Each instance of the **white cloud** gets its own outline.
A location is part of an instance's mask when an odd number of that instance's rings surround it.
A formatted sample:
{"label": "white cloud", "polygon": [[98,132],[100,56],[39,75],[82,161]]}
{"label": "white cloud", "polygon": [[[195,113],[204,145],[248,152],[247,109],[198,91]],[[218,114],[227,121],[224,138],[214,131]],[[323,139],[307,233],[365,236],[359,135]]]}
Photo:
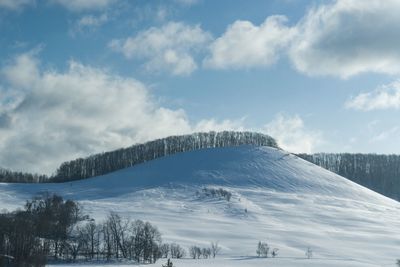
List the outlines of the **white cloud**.
{"label": "white cloud", "polygon": [[67,70],[63,72],[52,70],[43,70],[33,54],[24,54],[19,56],[11,63],[2,70],[2,82],[7,81],[8,91],[4,85],[0,90],[0,163],[4,167],[20,170],[38,172],[52,172],[63,161],[131,145],[136,143],[176,134],[189,133],[194,131],[211,130],[217,130],[237,127],[238,123],[227,120],[220,123],[212,119],[194,123],[190,123],[183,109],[171,109],[159,106],[142,83],[134,79],[121,77],[105,70],[83,65],[75,61],[71,61]]}
{"label": "white cloud", "polygon": [[52,3],[58,4],[66,8],[71,11],[78,12],[82,11],[95,10],[103,9],[107,7],[113,3],[117,1],[118,0],[48,0]]}
{"label": "white cloud", "polygon": [[211,44],[210,49],[211,55],[205,59],[204,63],[207,67],[224,69],[231,68],[247,68],[261,66],[267,66],[276,62],[281,49],[287,45],[293,34],[293,30],[283,24],[288,20],[283,16],[270,16],[259,26],[254,25],[248,21],[237,21],[228,27],[225,33]]}
{"label": "white cloud", "polygon": [[37,52],[31,52],[18,56],[15,60],[14,64],[9,65],[4,67],[1,72],[5,77],[15,88],[27,90],[32,84],[34,84],[39,76],[39,71],[37,67],[38,62],[34,56]]}
{"label": "white cloud", "polygon": [[[75,61],[71,61],[67,69],[63,72],[41,68],[39,60],[35,58],[36,53],[26,53],[18,56],[1,71],[3,84],[0,84],[0,160],[2,167],[33,172],[52,173],[61,162],[99,152],[111,150],[154,139],[176,134],[184,134],[198,131],[245,130],[244,119],[219,121],[211,118],[191,123],[183,109],[172,109],[160,106],[144,85],[135,79],[118,76],[106,70],[83,65]],[[292,152],[312,152],[315,146],[320,140],[320,133],[306,129],[301,118],[297,116],[289,117],[279,115],[261,130],[276,138],[281,147]]]}
{"label": "white cloud", "polygon": [[170,72],[174,75],[187,75],[194,71],[197,67],[194,55],[200,52],[203,48],[211,40],[211,35],[201,29],[199,25],[193,26],[189,26],[182,23],[170,22],[159,28],[153,27],[147,30],[140,32],[135,36],[122,40],[114,40],[109,43],[110,47],[114,50],[120,52],[126,57],[130,59],[141,59],[145,61],[144,67],[149,71],[165,71]]}
{"label": "white cloud", "polygon": [[[118,76],[106,70],[83,65],[75,61],[71,61],[67,69],[63,72],[41,68],[39,60],[35,58],[36,53],[26,53],[18,56],[1,71],[4,84],[0,85],[0,162],[3,167],[19,170],[43,173],[52,173],[61,162],[99,152],[125,147],[133,144],[171,135],[189,133],[198,131],[245,130],[244,119],[219,121],[211,118],[191,123],[183,109],[172,109],[160,106],[144,85],[135,79]],[[320,139],[320,133],[306,129],[301,118],[297,116],[289,117],[278,115],[275,119],[266,125],[262,131],[276,138],[281,147],[292,152],[311,152]]]}
{"label": "white cloud", "polygon": [[400,73],[400,36],[397,32],[400,32],[400,1],[396,0],[381,1],[377,0],[366,1],[362,0],[338,0],[325,4],[321,4],[309,10],[295,26],[289,27],[285,25],[287,19],[283,16],[270,16],[259,27],[248,21],[237,21],[228,27],[224,34],[215,40],[210,47],[210,54],[204,61],[204,66],[218,69],[259,67],[274,64],[282,54],[287,54],[294,67],[300,72],[310,75],[328,75],[346,78],[362,73],[372,72],[392,75]]}
{"label": "white cloud", "polygon": [[0,0],[0,8],[3,8],[11,10],[20,10],[26,6],[35,4],[35,0]]}
{"label": "white cloud", "polygon": [[201,0],[175,0],[175,2],[182,5],[191,6],[196,4]]}
{"label": "white cloud", "polygon": [[90,15],[86,15],[80,18],[77,23],[80,28],[89,27],[96,27],[100,26],[106,22],[108,21],[108,17],[106,13],[105,13],[98,16]]}
{"label": "white cloud", "polygon": [[291,117],[279,114],[270,122],[266,124],[263,131],[277,140],[279,146],[288,151],[294,153],[310,153],[314,152],[316,146],[322,142],[321,133],[317,131],[311,130],[306,129],[303,121],[300,117],[296,115]]}
{"label": "white cloud", "polygon": [[370,139],[370,142],[380,142],[388,140],[386,139],[391,139],[393,140],[397,138],[399,133],[400,127],[395,126],[388,130],[380,132],[380,133],[374,136]]}
{"label": "white cloud", "polygon": [[109,21],[109,17],[107,13],[102,13],[104,14],[97,15],[93,15],[91,14],[85,15],[80,18],[74,23],[69,31],[70,35],[74,37],[77,33],[83,33],[93,31],[97,29]]}
{"label": "white cloud", "polygon": [[369,1],[361,0],[338,0],[331,4],[321,5],[310,10],[299,23],[296,27],[297,34],[291,45],[289,53],[296,69],[309,75],[330,75],[345,78],[361,73],[372,72],[390,74],[400,74],[400,37],[398,33],[400,29],[400,0],[373,0]]}
{"label": "white cloud", "polygon": [[[198,67],[194,56],[196,52],[207,46],[210,52],[203,60],[203,67],[218,69],[244,69],[273,65],[282,55],[287,57],[297,71],[311,76],[316,75],[329,75],[343,78],[347,78],[362,73],[380,73],[392,75],[400,74],[400,34],[400,15],[400,0],[373,0],[369,1],[361,0],[336,0],[317,5],[309,10],[294,26],[288,26],[286,17],[278,15],[267,17],[265,21],[258,26],[249,21],[239,20],[230,25],[222,35],[213,40],[210,34],[204,31],[198,26],[193,27],[180,23],[170,23],[158,28],[151,28],[141,32],[135,36],[120,40],[114,40],[109,44],[113,49],[122,53],[127,57],[144,60],[146,69],[153,71],[167,70],[177,75],[188,75]],[[166,11],[162,9],[159,15],[152,15],[166,19]],[[175,0],[182,3],[192,4],[198,1],[188,0]],[[185,41],[181,36],[188,37]]]}
{"label": "white cloud", "polygon": [[359,110],[366,111],[374,110],[393,109],[400,109],[400,80],[386,85],[381,86],[375,90],[370,92],[362,93],[348,100],[345,104],[346,108]]}
{"label": "white cloud", "polygon": [[194,132],[198,132],[205,131],[203,132],[214,131],[222,131],[229,130],[242,131],[245,129],[243,125],[244,121],[244,119],[234,120],[235,121],[229,120],[218,121],[214,119],[208,119],[206,120],[202,120],[197,123],[193,128]]}

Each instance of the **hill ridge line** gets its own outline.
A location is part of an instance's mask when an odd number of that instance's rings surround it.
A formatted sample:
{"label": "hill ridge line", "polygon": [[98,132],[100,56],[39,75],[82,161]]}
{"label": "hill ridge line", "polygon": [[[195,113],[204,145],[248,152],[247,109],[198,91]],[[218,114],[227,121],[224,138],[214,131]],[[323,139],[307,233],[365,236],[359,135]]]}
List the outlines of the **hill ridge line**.
{"label": "hill ridge line", "polygon": [[278,148],[277,143],[274,138],[261,133],[245,131],[227,131],[217,132],[212,131],[208,132],[199,132],[191,134],[170,136],[139,144],[132,145],[132,146],[111,151],[97,154],[84,158],[80,158],[67,162],[62,163],[54,176],[48,182],[62,182],[83,179],[102,175],[162,157],[182,152],[186,152],[204,148],[227,147],[243,145],[268,146]]}
{"label": "hill ridge line", "polygon": [[98,153],[84,157],[75,159],[61,163],[54,175],[49,176],[41,174],[35,174],[5,169],[0,167],[0,182],[17,183],[51,183],[64,182],[78,180],[102,175],[138,164],[162,157],[182,152],[192,151],[198,149],[218,147],[226,147],[243,145],[267,146],[279,148],[275,139],[270,136],[258,132],[244,131],[212,131],[208,132],[198,132],[190,134],[178,135],[174,135],[141,143],[137,143],[128,147],[115,149],[110,151]]}

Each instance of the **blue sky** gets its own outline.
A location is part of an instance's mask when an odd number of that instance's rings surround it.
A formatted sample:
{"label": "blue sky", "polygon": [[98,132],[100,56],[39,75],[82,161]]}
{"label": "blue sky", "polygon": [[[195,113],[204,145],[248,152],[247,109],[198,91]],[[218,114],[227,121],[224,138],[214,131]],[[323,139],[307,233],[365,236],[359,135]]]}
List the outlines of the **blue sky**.
{"label": "blue sky", "polygon": [[398,118],[400,103],[400,17],[400,3],[394,0],[382,1],[375,0],[319,1],[285,0],[258,1],[254,0],[172,0],[168,1],[122,0],[0,0],[0,166],[17,170],[51,173],[63,161],[174,134],[214,130],[253,130],[266,133],[276,138],[282,147],[292,152],[335,152],[400,153],[400,127]]}

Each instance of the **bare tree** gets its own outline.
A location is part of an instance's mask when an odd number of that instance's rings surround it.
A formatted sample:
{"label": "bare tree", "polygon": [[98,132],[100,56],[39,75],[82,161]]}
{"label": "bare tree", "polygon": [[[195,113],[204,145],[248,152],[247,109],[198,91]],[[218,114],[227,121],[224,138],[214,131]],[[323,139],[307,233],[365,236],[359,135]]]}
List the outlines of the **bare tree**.
{"label": "bare tree", "polygon": [[169,254],[170,248],[169,244],[165,243],[161,245],[160,248],[160,252],[162,256],[162,257],[167,258]]}
{"label": "bare tree", "polygon": [[211,255],[211,249],[209,248],[203,248],[202,250],[202,254],[204,258],[209,258]]}
{"label": "bare tree", "polygon": [[197,253],[196,249],[198,248],[195,246],[191,246],[189,249],[189,255],[192,259],[196,259]]}
{"label": "bare tree", "polygon": [[170,249],[171,257],[174,258],[182,258],[184,257],[186,253],[184,249],[179,245],[174,243],[173,243],[171,244],[170,245]]}
{"label": "bare tree", "polygon": [[99,240],[97,239],[98,235],[98,231],[99,231],[98,227],[95,222],[92,221],[85,225],[85,230],[88,240],[88,245],[90,258],[93,259],[95,254],[96,247],[98,246]]}
{"label": "bare tree", "polygon": [[94,257],[98,252],[100,240],[99,231],[99,226],[93,221],[95,220],[91,220],[91,221],[87,223],[82,227],[78,227],[77,229],[79,232],[79,237],[82,248],[82,252],[84,256],[88,259],[93,259]]}
{"label": "bare tree", "polygon": [[195,246],[191,246],[189,249],[189,255],[194,259],[198,259],[202,256],[202,252],[203,250],[199,247]]}
{"label": "bare tree", "polygon": [[68,255],[70,255],[73,262],[75,262],[82,249],[84,245],[84,239],[81,235],[80,229],[76,228],[68,239],[63,242],[61,246],[61,252],[68,257]]}
{"label": "bare tree", "polygon": [[312,258],[313,254],[313,252],[311,248],[309,247],[308,247],[305,253],[305,254],[308,259]]}
{"label": "bare tree", "polygon": [[262,252],[262,248],[261,250],[262,245],[261,241],[259,241],[257,246],[256,253],[258,257],[260,257]]}
{"label": "bare tree", "polygon": [[114,245],[113,236],[111,230],[108,224],[106,223],[104,223],[102,228],[103,238],[103,255],[105,255],[106,259],[109,260],[112,258],[113,254],[113,243]]}
{"label": "bare tree", "polygon": [[119,256],[119,250],[122,254],[122,258],[127,258],[128,253],[125,245],[126,243],[127,231],[129,223],[129,221],[128,220],[124,220],[117,214],[112,212],[108,217],[107,222],[109,226],[115,242],[115,251],[117,259]]}
{"label": "bare tree", "polygon": [[219,252],[220,252],[221,248],[219,245],[218,241],[214,242],[211,242],[211,253],[213,257],[214,259]]}

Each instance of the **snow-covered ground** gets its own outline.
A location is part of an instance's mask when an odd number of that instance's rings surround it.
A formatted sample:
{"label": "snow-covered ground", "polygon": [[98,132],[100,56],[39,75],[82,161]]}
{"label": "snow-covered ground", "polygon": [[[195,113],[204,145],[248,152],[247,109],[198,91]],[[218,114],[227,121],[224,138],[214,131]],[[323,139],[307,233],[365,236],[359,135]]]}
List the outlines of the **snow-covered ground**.
{"label": "snow-covered ground", "polygon": [[[240,257],[222,257],[215,259],[204,259],[194,260],[190,259],[172,260],[174,267],[203,267],[207,266],[218,267],[289,267],[363,267],[386,266],[397,266],[394,264],[385,264],[381,265],[377,264],[372,264],[364,262],[360,262],[353,259],[337,259],[315,258],[311,259],[299,258],[286,258],[282,257],[274,258]],[[88,267],[125,267],[134,265],[135,266],[145,267],[158,266],[160,267],[166,263],[166,259],[161,259],[155,264],[150,265],[148,264],[136,265],[133,263],[96,264],[96,263],[85,265]],[[51,267],[75,267],[82,266],[82,262],[81,264],[49,265]]]}
{"label": "snow-covered ground", "polygon": [[[242,146],[238,147],[206,149],[172,155],[99,177],[61,184],[0,184],[0,209],[12,210],[22,206],[26,200],[38,192],[50,191],[81,202],[86,212],[97,220],[101,220],[112,210],[124,216],[136,219],[148,220],[159,228],[165,242],[176,242],[185,247],[193,245],[208,247],[211,241],[218,241],[223,249],[217,259],[199,260],[174,260],[174,266],[231,266],[235,267],[260,266],[395,266],[395,260],[400,257],[400,203],[373,192],[346,179],[314,165],[284,151],[266,147]],[[266,241],[271,248],[279,248],[278,258],[259,259],[254,256],[258,241]],[[223,188],[233,194],[230,201],[205,195],[203,188]],[[313,250],[313,259],[305,259],[305,252],[308,246]],[[160,260],[154,266],[161,266],[166,260]]]}

